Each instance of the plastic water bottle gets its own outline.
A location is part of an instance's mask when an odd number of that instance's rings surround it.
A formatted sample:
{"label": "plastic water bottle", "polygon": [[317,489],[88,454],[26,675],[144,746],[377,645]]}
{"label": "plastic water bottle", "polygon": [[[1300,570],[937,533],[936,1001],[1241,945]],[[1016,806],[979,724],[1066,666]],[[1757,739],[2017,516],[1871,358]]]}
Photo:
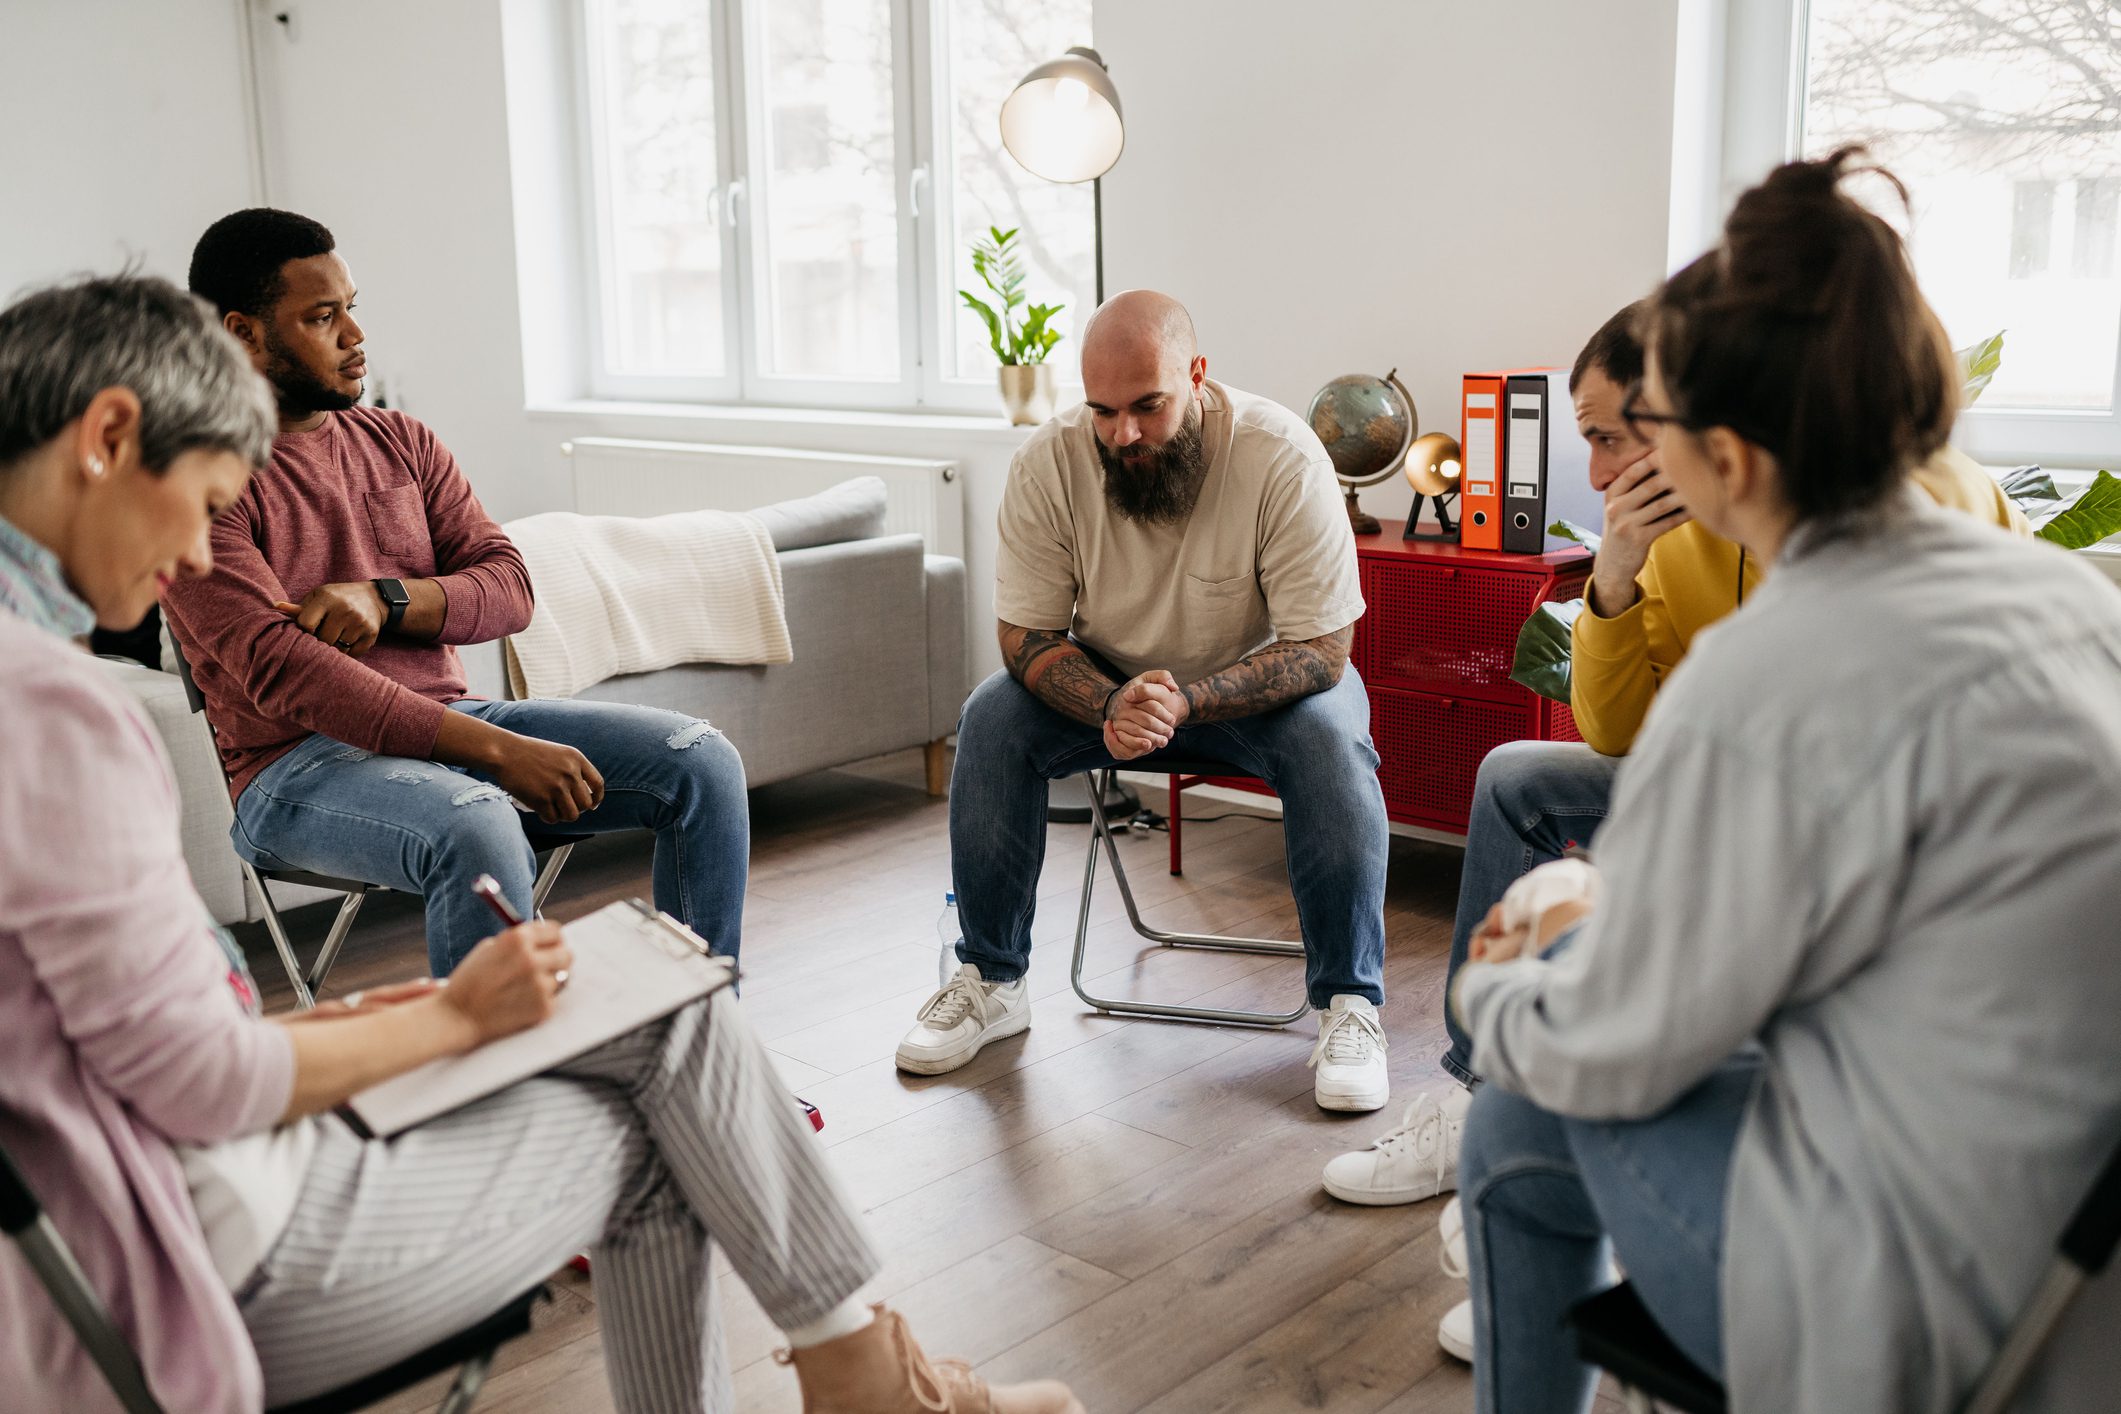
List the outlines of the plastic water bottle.
{"label": "plastic water bottle", "polygon": [[936,921],[936,931],[940,945],[939,960],[939,986],[948,986],[956,977],[960,964],[955,949],[960,938],[956,894],[946,891],[944,908]]}

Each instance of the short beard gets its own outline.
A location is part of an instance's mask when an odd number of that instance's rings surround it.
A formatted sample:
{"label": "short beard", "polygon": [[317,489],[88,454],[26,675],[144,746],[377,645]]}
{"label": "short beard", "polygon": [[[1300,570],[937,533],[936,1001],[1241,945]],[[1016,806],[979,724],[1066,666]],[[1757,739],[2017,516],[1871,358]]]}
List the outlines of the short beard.
{"label": "short beard", "polygon": [[268,329],[265,338],[265,348],[268,356],[265,374],[274,390],[280,415],[285,419],[296,420],[321,412],[346,411],[358,405],[361,393],[359,389],[350,396],[325,384],[298,361],[284,342]]}
{"label": "short beard", "polygon": [[1123,461],[1101,441],[1095,442],[1104,473],[1104,491],[1109,504],[1123,517],[1144,524],[1170,524],[1185,521],[1194,510],[1204,484],[1207,469],[1200,415],[1196,406],[1173,436],[1145,459],[1131,464]]}

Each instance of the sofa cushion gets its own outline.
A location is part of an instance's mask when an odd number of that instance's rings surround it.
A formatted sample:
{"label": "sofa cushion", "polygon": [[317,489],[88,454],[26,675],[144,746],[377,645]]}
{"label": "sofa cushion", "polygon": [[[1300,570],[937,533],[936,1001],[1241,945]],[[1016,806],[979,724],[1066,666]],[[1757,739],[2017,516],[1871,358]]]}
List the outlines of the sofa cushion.
{"label": "sofa cushion", "polygon": [[887,491],[881,478],[869,476],[850,479],[815,495],[774,503],[751,512],[765,525],[778,552],[875,537],[883,533]]}

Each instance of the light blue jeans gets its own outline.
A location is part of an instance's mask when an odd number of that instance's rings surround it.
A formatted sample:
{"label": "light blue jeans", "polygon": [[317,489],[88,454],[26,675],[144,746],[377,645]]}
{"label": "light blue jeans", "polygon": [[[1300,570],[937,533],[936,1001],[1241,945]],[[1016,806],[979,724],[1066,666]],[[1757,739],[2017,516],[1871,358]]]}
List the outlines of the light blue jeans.
{"label": "light blue jeans", "polygon": [[956,952],[988,981],[1013,982],[1028,968],[1037,883],[1045,857],[1047,781],[1108,765],[1154,771],[1159,756],[1217,760],[1267,781],[1283,801],[1289,877],[1306,948],[1306,979],[1311,1006],[1324,1008],[1336,993],[1354,994],[1382,1004],[1383,901],[1389,838],[1364,685],[1351,665],[1336,686],[1258,716],[1181,727],[1166,751],[1123,764],[1112,761],[1098,730],[1071,720],[1037,700],[1004,670],[976,688],[960,715],[949,818],[954,886],[963,936]]}
{"label": "light blue jeans", "polygon": [[1472,936],[1489,911],[1515,881],[1540,864],[1560,858],[1570,846],[1587,847],[1607,814],[1615,775],[1624,758],[1603,756],[1580,744],[1526,741],[1507,744],[1490,752],[1479,767],[1469,822],[1445,991],[1448,1046],[1442,1065],[1469,1087],[1479,1082],[1471,1067],[1471,1043],[1448,1003],[1451,982],[1466,959]]}
{"label": "light blue jeans", "polygon": [[1762,1068],[1756,1050],[1731,1059],[1657,1117],[1636,1122],[1594,1122],[1558,1117],[1492,1084],[1478,1090],[1466,1120],[1459,1172],[1474,1310],[1476,1410],[1481,1414],[1577,1414],[1591,1407],[1597,1372],[1578,1361],[1563,1318],[1571,1305],[1607,1285],[1607,1243],[1642,1301],[1674,1344],[1710,1375],[1722,1371],[1720,1285],[1725,1203],[1732,1152]]}
{"label": "light blue jeans", "polygon": [[[424,897],[430,968],[441,977],[501,924],[469,888],[480,874],[492,874],[519,916],[529,916],[536,864],[524,827],[546,829],[481,775],[427,761],[381,756],[314,734],[252,779],[237,804],[231,837],[239,855],[258,867],[299,869],[376,883]],[[583,836],[640,828],[654,831],[653,902],[707,939],[719,955],[738,953],[750,843],[743,763],[722,734],[688,716],[646,707],[568,700],[464,701],[450,706],[516,734],[572,745],[593,764],[606,782],[603,803],[573,822],[551,827],[551,833]]]}

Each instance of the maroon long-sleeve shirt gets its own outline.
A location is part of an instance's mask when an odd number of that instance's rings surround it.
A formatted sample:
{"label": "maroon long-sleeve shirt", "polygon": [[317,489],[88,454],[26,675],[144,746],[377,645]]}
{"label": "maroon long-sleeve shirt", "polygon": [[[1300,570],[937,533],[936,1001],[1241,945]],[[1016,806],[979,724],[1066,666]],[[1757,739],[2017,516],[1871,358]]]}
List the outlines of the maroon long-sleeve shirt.
{"label": "maroon long-sleeve shirt", "polygon": [[[455,644],[479,643],[520,631],[532,616],[532,590],[522,556],[484,510],[450,453],[424,424],[395,411],[357,408],[327,415],[319,428],[276,438],[272,459],[212,529],[213,574],[170,586],[164,597],[165,614],[206,699],[233,797],[238,797],[260,771],[313,732],[387,756],[430,757],[446,704],[469,695]],[[434,642],[385,633],[366,656],[357,660],[303,632],[274,602],[298,602],[320,585],[378,578],[433,579],[447,597],[443,629]]]}

